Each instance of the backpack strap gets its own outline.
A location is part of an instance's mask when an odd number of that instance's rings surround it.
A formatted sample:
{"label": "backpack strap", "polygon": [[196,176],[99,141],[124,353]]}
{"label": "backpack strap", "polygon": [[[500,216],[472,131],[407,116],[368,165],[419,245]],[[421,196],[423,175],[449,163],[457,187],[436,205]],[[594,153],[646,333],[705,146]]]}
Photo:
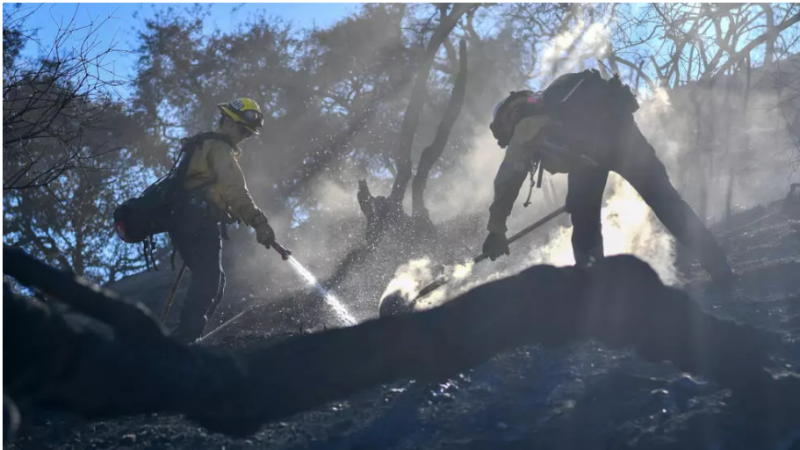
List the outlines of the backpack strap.
{"label": "backpack strap", "polygon": [[[203,143],[207,140],[216,140],[224,142],[233,149],[239,148],[230,140],[229,135],[213,132],[204,132],[182,139],[179,160],[173,168],[176,180],[176,190],[174,198],[175,203],[186,198],[184,197],[190,192],[185,189],[182,182],[188,172],[189,166],[194,152],[202,147]],[[170,237],[172,249],[170,260],[171,266],[174,271],[175,268],[175,258],[177,251],[177,247]],[[195,187],[190,191],[195,191],[215,183],[216,179],[212,179]]]}
{"label": "backpack strap", "polygon": [[593,84],[604,84],[605,82],[600,73],[595,69],[588,69],[581,72],[564,74],[554,80],[543,92],[543,99],[549,110],[557,115],[562,114],[567,106],[573,106],[567,102],[584,85]]}
{"label": "backpack strap", "polygon": [[212,139],[222,141],[229,145],[231,148],[236,149],[237,147],[230,139],[228,135],[222,133],[212,132],[207,132],[201,133],[194,137],[201,143],[206,140]]}
{"label": "backpack strap", "polygon": [[206,132],[197,134],[189,138],[184,138],[182,141],[182,146],[180,152],[182,156],[177,168],[178,173],[176,174],[181,180],[188,170],[189,160],[194,151],[202,147],[203,143],[207,140],[218,140],[224,142],[234,148],[236,147],[227,135],[221,133],[211,132]]}
{"label": "backpack strap", "polygon": [[[183,180],[187,174],[191,158],[195,150],[200,149],[206,140],[216,140],[224,142],[233,149],[239,148],[230,140],[229,135],[213,132],[200,133],[184,140],[181,149],[181,159],[176,170],[176,177],[178,181],[178,189],[185,192],[181,180]],[[191,190],[194,191],[208,186],[217,181],[212,179],[207,182],[197,186]]]}

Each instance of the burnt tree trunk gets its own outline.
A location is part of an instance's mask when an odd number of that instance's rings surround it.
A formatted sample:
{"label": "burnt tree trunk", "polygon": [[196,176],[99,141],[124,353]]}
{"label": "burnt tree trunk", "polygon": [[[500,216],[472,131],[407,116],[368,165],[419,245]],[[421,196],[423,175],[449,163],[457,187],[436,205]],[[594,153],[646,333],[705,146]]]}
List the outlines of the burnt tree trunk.
{"label": "burnt tree trunk", "polygon": [[[423,105],[429,77],[435,55],[462,16],[476,6],[469,4],[455,4],[449,14],[446,14],[446,5],[440,5],[441,22],[428,43],[423,61],[417,73],[410,101],[404,115],[395,158],[397,166],[397,174],[389,196],[372,196],[365,180],[360,180],[357,194],[360,207],[367,221],[366,243],[349,252],[324,284],[327,288],[333,288],[343,280],[354,266],[362,262],[373,253],[378,243],[387,233],[391,233],[399,245],[409,242],[423,243],[436,233],[429,220],[425,221],[421,234],[415,234],[415,220],[404,212],[402,203],[408,183],[411,179],[412,168],[411,155],[412,146]],[[454,86],[453,95],[434,142],[429,148],[433,148],[427,157],[423,154],[424,163],[421,161],[426,178],[432,165],[441,155],[454,122],[459,115],[465,92],[466,66],[466,47],[462,42],[461,69]],[[426,180],[422,181],[420,193],[424,191]],[[392,252],[404,258],[405,252]]]}
{"label": "burnt tree trunk", "polygon": [[[612,348],[631,347],[646,361],[671,361],[678,369],[706,377],[733,392],[730,403],[748,416],[749,431],[778,432],[791,429],[800,413],[800,377],[771,358],[786,350],[781,335],[717,318],[704,312],[687,294],[664,285],[647,264],[629,255],[609,257],[589,269],[534,266],[514,276],[484,284],[439,307],[425,311],[374,320],[350,327],[300,336],[236,357],[200,347],[184,347],[163,334],[154,318],[140,313],[96,288],[30,259],[27,255],[4,249],[4,256],[17,264],[4,266],[5,273],[32,287],[39,287],[113,326],[115,332],[112,338],[74,330],[44,305],[18,298],[4,287],[7,342],[13,342],[4,361],[4,394],[10,398],[25,399],[97,419],[157,412],[183,414],[211,430],[239,436],[255,433],[263,425],[379,385],[410,378],[436,382],[491,359],[494,355],[522,345],[537,343],[550,347],[594,339]],[[142,330],[135,333],[127,319],[131,311]],[[765,368],[781,369],[780,375],[772,375]]]}
{"label": "burnt tree trunk", "polygon": [[450,132],[460,114],[466,93],[467,71],[467,57],[466,40],[460,40],[459,53],[460,69],[455,81],[450,100],[438,129],[434,140],[422,153],[412,185],[412,216],[426,221],[430,221],[428,211],[424,203],[424,193],[430,172],[436,162],[441,156],[447,143]]}
{"label": "burnt tree trunk", "polygon": [[463,4],[454,4],[450,13],[445,15],[445,6],[440,6],[441,20],[437,29],[433,34],[426,48],[425,57],[422,65],[417,73],[410,101],[405,113],[396,151],[397,174],[389,198],[392,202],[401,204],[408,184],[411,178],[412,173],[411,151],[414,138],[422,109],[427,88],[427,83],[433,63],[434,57],[440,47],[462,16],[475,5]]}

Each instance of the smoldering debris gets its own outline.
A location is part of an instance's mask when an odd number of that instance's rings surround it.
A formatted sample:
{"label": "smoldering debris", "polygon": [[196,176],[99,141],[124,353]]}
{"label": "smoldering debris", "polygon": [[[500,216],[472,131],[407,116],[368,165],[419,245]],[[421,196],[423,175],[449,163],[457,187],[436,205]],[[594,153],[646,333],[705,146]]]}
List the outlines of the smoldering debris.
{"label": "smoldering debris", "polygon": [[473,271],[474,264],[471,260],[463,264],[447,265],[434,265],[428,257],[410,261],[400,266],[396,271],[393,278],[379,300],[379,312],[382,317],[413,311],[417,309],[423,309],[442,302],[446,296],[446,289],[431,294],[425,298],[423,302],[418,302],[418,295],[421,289],[439,279],[447,279],[457,283],[466,279]]}
{"label": "smoldering debris", "polygon": [[[400,266],[381,297],[379,307],[381,316],[422,309],[441,304],[445,300],[484,283],[511,275],[535,264],[550,264],[565,266],[574,264],[571,245],[571,227],[544,227],[539,242],[527,248],[514,246],[510,260],[505,266],[474,270],[472,261],[461,265],[434,265],[428,257],[410,261]],[[602,229],[607,256],[622,254],[633,254],[648,262],[658,273],[662,281],[669,285],[679,285],[681,280],[675,265],[675,242],[673,237],[667,232],[633,188],[619,176],[611,174],[602,217]],[[421,289],[438,279],[447,278],[450,282],[419,301],[414,301]],[[516,225],[520,222],[521,214],[517,214]]]}

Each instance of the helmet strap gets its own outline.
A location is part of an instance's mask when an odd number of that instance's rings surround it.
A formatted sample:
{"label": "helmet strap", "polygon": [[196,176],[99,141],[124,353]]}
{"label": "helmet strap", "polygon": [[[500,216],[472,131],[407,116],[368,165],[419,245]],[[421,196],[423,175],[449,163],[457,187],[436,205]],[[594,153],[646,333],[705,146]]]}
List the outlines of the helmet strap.
{"label": "helmet strap", "polygon": [[240,123],[236,123],[237,126],[239,130],[240,135],[244,138],[248,138],[253,136],[254,134],[253,132],[244,125]]}

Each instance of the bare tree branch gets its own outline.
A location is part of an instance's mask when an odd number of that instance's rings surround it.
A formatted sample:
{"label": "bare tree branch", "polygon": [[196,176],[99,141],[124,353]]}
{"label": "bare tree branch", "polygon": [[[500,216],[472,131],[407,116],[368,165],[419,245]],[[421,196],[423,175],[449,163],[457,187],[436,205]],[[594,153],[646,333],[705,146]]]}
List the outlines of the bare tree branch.
{"label": "bare tree branch", "polygon": [[424,193],[428,177],[431,170],[444,151],[450,132],[460,113],[466,93],[467,73],[467,52],[466,41],[462,39],[459,44],[459,53],[460,69],[452,90],[451,97],[439,126],[434,140],[422,153],[412,185],[412,215],[428,219],[428,213],[424,203]]}
{"label": "bare tree branch", "polygon": [[[237,356],[181,345],[169,338],[148,311],[63,272],[59,273],[12,249],[4,248],[5,273],[112,327],[115,337],[101,339],[94,332],[79,341],[61,317],[5,291],[4,311],[12,326],[7,332],[21,347],[9,356],[11,363],[4,382],[16,388],[27,370],[42,375],[35,384],[40,400],[55,403],[65,410],[82,415],[107,418],[155,412],[182,414],[213,431],[239,436],[256,433],[263,425],[379,385],[410,378],[430,382],[440,381],[482,363],[504,351],[534,342],[552,348],[592,339],[612,348],[631,347],[646,361],[670,361],[677,369],[706,377],[731,391],[730,402],[747,412],[748,430],[775,433],[791,430],[800,411],[800,377],[772,359],[787,351],[780,335],[708,315],[684,292],[664,286],[650,266],[629,255],[610,257],[589,269],[534,266],[516,275],[479,286],[432,310],[378,319],[346,328],[299,336]],[[83,355],[78,365],[66,365],[63,361],[75,361],[75,355]],[[9,395],[24,395],[27,391],[17,388]]]}
{"label": "bare tree branch", "polygon": [[424,102],[424,98],[427,87],[427,83],[432,65],[433,59],[439,48],[463,15],[476,5],[460,3],[454,5],[450,13],[444,16],[436,30],[431,37],[426,48],[424,59],[417,73],[414,86],[409,104],[405,113],[397,145],[396,157],[398,173],[389,196],[390,201],[398,204],[402,202],[407,185],[411,178],[411,150],[419,118]]}
{"label": "bare tree branch", "polygon": [[717,70],[715,74],[711,75],[709,71],[703,78],[709,78],[713,76],[715,78],[720,76],[728,69],[739,63],[743,59],[748,56],[753,49],[764,43],[773,36],[780,33],[796,23],[800,22],[800,13],[798,13],[793,16],[785,20],[774,29],[774,31],[770,30],[752,40],[744,47],[739,51],[729,56],[725,63]]}
{"label": "bare tree branch", "polygon": [[[113,47],[99,51],[98,29],[105,21],[80,27],[74,25],[74,16],[60,28],[45,57],[30,67],[19,66],[5,74],[3,95],[4,113],[3,124],[4,170],[3,191],[40,188],[47,185],[71,170],[83,170],[93,167],[96,157],[105,153],[85,154],[83,140],[85,133],[98,127],[104,121],[106,110],[113,105],[107,91],[121,82],[102,78],[103,59],[115,51]],[[81,29],[87,33],[76,49],[67,49],[67,38],[71,38]],[[42,145],[49,141],[63,148],[63,155],[43,154],[40,149],[53,145]],[[4,23],[4,35],[13,33],[15,26],[21,29],[22,23],[8,20]]]}

